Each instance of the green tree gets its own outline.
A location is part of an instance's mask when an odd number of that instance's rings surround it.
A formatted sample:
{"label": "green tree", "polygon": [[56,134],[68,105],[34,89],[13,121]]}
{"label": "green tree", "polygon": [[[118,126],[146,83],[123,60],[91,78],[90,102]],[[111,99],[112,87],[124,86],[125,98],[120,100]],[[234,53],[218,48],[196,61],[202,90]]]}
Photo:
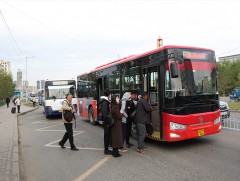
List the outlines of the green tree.
{"label": "green tree", "polygon": [[3,100],[8,97],[12,97],[15,89],[15,85],[13,84],[13,80],[11,74],[8,74],[4,72],[0,72],[0,99]]}
{"label": "green tree", "polygon": [[240,87],[240,60],[233,62],[225,61],[217,63],[218,75],[218,88],[220,96],[228,96],[231,91],[236,87]]}

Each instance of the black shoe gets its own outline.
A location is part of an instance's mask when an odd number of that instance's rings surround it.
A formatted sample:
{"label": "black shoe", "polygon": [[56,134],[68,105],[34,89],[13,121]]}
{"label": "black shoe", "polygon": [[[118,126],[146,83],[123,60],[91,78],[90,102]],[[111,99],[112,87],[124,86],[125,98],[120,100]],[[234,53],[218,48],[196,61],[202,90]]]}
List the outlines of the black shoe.
{"label": "black shoe", "polygon": [[67,148],[59,142],[58,144],[60,145],[62,149],[63,149]]}
{"label": "black shoe", "polygon": [[75,147],[70,149],[73,151],[78,151],[79,149]]}
{"label": "black shoe", "polygon": [[133,146],[133,144],[129,142],[129,143],[126,144],[126,147],[129,148],[132,146]]}
{"label": "black shoe", "polygon": [[117,157],[121,157],[123,155],[120,154],[116,154],[118,155],[114,155],[112,156],[116,158]]}
{"label": "black shoe", "polygon": [[109,150],[104,150],[104,154],[107,155],[112,155],[113,152]]}

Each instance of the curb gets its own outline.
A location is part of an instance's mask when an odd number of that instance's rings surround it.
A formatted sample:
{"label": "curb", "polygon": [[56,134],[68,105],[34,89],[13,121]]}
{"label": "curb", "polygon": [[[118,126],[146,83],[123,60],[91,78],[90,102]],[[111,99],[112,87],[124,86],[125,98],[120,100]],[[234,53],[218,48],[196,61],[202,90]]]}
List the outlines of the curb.
{"label": "curb", "polygon": [[33,109],[32,109],[19,114],[17,114],[16,119],[16,121],[14,121],[14,130],[13,147],[12,154],[13,158],[12,161],[12,180],[16,181],[20,181],[20,170],[19,153],[20,153],[19,150],[19,134],[18,121],[18,117],[20,116],[36,110],[40,107],[38,107]]}

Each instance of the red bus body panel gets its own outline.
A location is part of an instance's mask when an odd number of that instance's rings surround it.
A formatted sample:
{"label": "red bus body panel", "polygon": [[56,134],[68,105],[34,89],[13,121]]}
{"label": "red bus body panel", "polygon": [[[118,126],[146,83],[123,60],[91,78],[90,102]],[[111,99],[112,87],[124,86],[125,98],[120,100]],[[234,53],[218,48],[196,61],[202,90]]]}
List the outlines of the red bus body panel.
{"label": "red bus body panel", "polygon": [[[182,140],[191,139],[195,138],[200,137],[198,131],[203,129],[204,135],[201,136],[204,136],[217,133],[221,131],[221,121],[218,123],[214,125],[214,120],[216,120],[220,115],[220,111],[218,110],[219,111],[194,114],[186,115],[174,115],[166,113],[163,113],[163,126],[164,136],[163,140],[167,141],[168,142],[178,141]],[[170,130],[170,122],[178,123],[181,124],[186,125],[186,130]],[[175,138],[170,136],[170,133],[174,133],[180,136],[180,137]]]}
{"label": "red bus body panel", "polygon": [[89,114],[89,110],[92,106],[94,113],[94,120],[96,120],[97,116],[97,101],[95,100],[82,99],[78,99],[78,100],[79,116],[87,119],[89,118],[88,112]]}

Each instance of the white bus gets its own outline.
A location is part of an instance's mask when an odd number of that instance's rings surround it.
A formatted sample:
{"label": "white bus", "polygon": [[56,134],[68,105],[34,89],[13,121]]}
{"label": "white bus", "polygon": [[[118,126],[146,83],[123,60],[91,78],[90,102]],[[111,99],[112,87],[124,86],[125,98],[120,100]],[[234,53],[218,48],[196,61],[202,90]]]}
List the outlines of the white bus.
{"label": "white bus", "polygon": [[45,86],[44,93],[42,99],[43,112],[46,116],[46,118],[51,117],[49,116],[61,115],[62,113],[62,102],[66,99],[66,95],[70,92],[73,96],[72,103],[76,110],[77,110],[77,106],[76,89],[76,81],[74,80],[46,80],[45,82]]}

